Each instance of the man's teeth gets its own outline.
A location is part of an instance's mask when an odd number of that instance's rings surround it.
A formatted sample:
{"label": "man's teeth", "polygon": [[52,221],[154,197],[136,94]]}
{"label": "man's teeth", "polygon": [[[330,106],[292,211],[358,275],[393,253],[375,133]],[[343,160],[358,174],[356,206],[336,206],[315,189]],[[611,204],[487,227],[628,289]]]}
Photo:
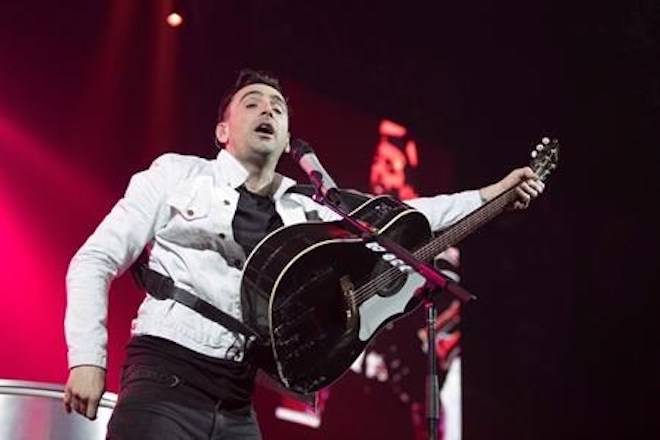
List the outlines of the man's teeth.
{"label": "man's teeth", "polygon": [[262,132],[260,133],[273,134],[274,132],[274,130],[272,126],[268,124],[261,124],[256,127],[255,131]]}

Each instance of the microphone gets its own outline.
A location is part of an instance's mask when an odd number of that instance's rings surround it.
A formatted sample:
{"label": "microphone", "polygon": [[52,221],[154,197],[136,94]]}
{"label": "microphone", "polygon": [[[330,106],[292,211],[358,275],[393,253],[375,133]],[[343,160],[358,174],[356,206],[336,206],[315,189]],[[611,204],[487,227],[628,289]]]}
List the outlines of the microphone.
{"label": "microphone", "polygon": [[296,138],[291,141],[289,152],[293,158],[303,170],[315,187],[317,191],[323,198],[336,205],[340,202],[338,189],[336,184],[327,171],[324,169],[314,151],[305,140]]}
{"label": "microphone", "polygon": [[459,283],[461,279],[459,271],[457,267],[445,258],[442,256],[436,256],[434,259],[434,265],[437,270],[447,278],[457,283]]}
{"label": "microphone", "polygon": [[[448,281],[448,289],[465,290],[458,284],[461,280],[461,273],[459,269],[460,259],[460,252],[458,248],[450,246],[441,253],[435,256],[433,262],[434,268],[440,272]],[[444,295],[436,295],[434,298],[434,302],[440,311],[450,306],[451,302],[451,297]],[[472,297],[469,293],[465,292],[468,297]]]}
{"label": "microphone", "polygon": [[452,245],[434,257],[434,267],[441,272],[444,276],[457,283],[460,283],[461,279],[459,268],[460,262],[460,250]]}

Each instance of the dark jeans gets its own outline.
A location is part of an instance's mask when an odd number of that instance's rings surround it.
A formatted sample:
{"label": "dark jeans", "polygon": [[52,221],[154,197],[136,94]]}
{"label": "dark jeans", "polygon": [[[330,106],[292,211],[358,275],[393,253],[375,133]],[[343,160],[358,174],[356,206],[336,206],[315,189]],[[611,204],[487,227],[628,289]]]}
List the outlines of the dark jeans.
{"label": "dark jeans", "polygon": [[175,375],[169,373],[158,367],[139,365],[129,365],[123,370],[118,402],[109,421],[107,438],[113,440],[168,440],[181,439],[228,440],[232,439],[260,440],[261,436],[254,412],[252,407],[225,409],[221,402],[216,401],[202,391],[188,384]]}

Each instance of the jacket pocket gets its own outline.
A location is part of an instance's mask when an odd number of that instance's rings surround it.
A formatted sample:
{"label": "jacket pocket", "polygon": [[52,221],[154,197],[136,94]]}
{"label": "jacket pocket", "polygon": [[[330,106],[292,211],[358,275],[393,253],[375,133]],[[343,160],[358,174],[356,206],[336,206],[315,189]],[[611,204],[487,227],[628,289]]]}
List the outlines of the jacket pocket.
{"label": "jacket pocket", "polygon": [[184,183],[180,186],[166,199],[166,203],[185,220],[190,221],[206,217],[209,215],[213,192],[213,184],[211,176],[200,176]]}

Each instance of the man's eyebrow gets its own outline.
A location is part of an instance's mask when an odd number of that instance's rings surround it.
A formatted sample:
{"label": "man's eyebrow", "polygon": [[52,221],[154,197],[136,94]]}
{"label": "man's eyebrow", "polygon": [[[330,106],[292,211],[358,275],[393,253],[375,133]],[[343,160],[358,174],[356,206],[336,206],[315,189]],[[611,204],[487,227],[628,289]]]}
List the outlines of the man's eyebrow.
{"label": "man's eyebrow", "polygon": [[255,94],[263,96],[263,93],[260,91],[256,90],[252,90],[247,92],[239,99],[239,102],[243,101],[244,99],[250,95]]}
{"label": "man's eyebrow", "polygon": [[279,102],[281,104],[287,105],[286,104],[285,100],[278,95],[271,95],[271,100],[273,100]]}
{"label": "man's eyebrow", "polygon": [[[247,92],[239,99],[239,103],[251,95],[258,95],[263,97],[264,93],[258,90],[252,90]],[[270,97],[271,99],[280,103],[286,105],[286,104],[285,100],[278,95],[272,94]]]}

